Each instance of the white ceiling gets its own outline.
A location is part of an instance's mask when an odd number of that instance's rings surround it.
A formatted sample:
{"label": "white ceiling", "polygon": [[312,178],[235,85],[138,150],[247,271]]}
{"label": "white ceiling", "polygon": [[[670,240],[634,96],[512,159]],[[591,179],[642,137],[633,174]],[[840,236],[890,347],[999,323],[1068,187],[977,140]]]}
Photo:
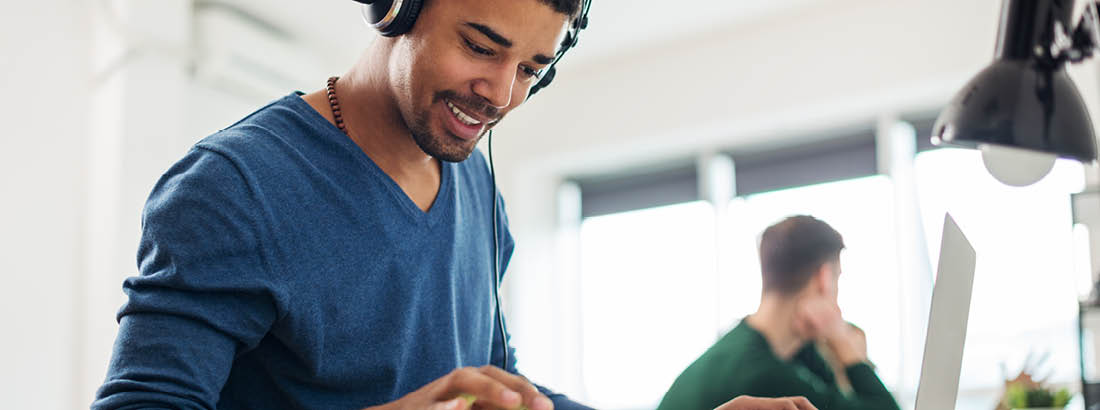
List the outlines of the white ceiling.
{"label": "white ceiling", "polygon": [[[735,24],[743,23],[762,16],[832,0],[699,0],[677,1],[639,0],[594,0],[590,14],[590,26],[582,35],[580,44],[568,58],[572,63],[637,51],[654,42],[668,42]],[[298,41],[337,62],[349,64],[375,36],[361,21],[358,3],[348,0],[215,0],[237,6],[293,34]]]}
{"label": "white ceiling", "polygon": [[589,29],[582,33],[579,45],[569,57],[571,61],[613,56],[619,53],[629,53],[644,49],[648,44],[670,42],[746,22],[771,14],[827,0],[693,0],[671,1],[645,0],[594,0],[591,8]]}

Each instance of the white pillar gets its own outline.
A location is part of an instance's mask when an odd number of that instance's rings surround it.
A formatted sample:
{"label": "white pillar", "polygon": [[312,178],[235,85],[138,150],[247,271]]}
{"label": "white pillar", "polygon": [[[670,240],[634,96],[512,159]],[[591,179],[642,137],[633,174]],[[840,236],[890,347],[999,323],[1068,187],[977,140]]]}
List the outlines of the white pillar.
{"label": "white pillar", "polygon": [[85,239],[87,252],[84,263],[88,270],[82,282],[80,345],[78,393],[81,407],[86,407],[103,380],[117,330],[115,315],[124,300],[121,285],[124,278],[137,274],[136,253],[140,232],[141,211],[145,200],[158,177],[183,154],[192,137],[184,135],[188,81],[187,68],[192,26],[192,5],[190,0],[116,0],[100,2],[93,16],[93,58],[91,130],[87,156],[88,216]]}
{"label": "white pillar", "polygon": [[902,360],[898,376],[902,402],[908,402],[914,394],[922,358],[925,333],[930,306],[932,286],[932,268],[929,259],[917,194],[914,164],[917,137],[913,126],[888,115],[880,118],[876,128],[876,145],[879,172],[892,178],[894,190],[894,213],[895,235],[898,239],[897,248],[899,280],[898,299],[902,305],[898,324],[900,331],[900,349]]}
{"label": "white pillar", "polygon": [[555,247],[557,254],[555,262],[554,289],[553,295],[555,299],[552,303],[558,306],[557,312],[556,337],[565,342],[556,351],[559,362],[557,373],[564,376],[563,380],[566,384],[560,387],[576,393],[579,399],[589,397],[585,387],[582,367],[584,348],[581,288],[581,253],[580,230],[582,219],[582,193],[580,188],[575,182],[563,182],[558,187],[556,198],[557,225]]}
{"label": "white pillar", "polygon": [[78,339],[74,329],[79,309],[75,302],[79,289],[76,281],[84,274],[81,261],[85,192],[82,176],[86,134],[88,98],[88,11],[92,2],[76,1],[6,2],[3,7],[4,24],[0,25],[0,88],[6,93],[0,109],[4,130],[0,135],[0,281],[0,313],[4,317],[0,341],[0,407],[14,409],[71,410],[87,404],[74,393]]}
{"label": "white pillar", "polygon": [[713,271],[715,284],[714,295],[717,309],[713,313],[717,340],[736,323],[734,306],[729,297],[731,287],[736,286],[735,276],[731,270],[733,265],[730,261],[733,246],[730,237],[729,205],[735,194],[735,169],[733,160],[728,155],[708,152],[699,156],[697,163],[697,171],[700,197],[711,203],[715,217],[714,222],[715,258]]}

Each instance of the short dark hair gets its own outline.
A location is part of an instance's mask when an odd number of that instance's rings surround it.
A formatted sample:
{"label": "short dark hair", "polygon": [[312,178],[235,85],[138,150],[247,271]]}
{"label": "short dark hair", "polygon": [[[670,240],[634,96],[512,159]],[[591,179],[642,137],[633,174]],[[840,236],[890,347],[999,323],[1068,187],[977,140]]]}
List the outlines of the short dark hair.
{"label": "short dark hair", "polygon": [[582,0],[538,0],[548,5],[556,11],[570,17],[571,19],[579,16]]}
{"label": "short dark hair", "polygon": [[761,236],[759,249],[763,289],[766,292],[778,292],[784,294],[792,294],[801,290],[820,267],[827,262],[839,260],[839,253],[844,247],[843,239],[839,233],[823,221],[807,215],[795,215],[787,218],[767,228]]}

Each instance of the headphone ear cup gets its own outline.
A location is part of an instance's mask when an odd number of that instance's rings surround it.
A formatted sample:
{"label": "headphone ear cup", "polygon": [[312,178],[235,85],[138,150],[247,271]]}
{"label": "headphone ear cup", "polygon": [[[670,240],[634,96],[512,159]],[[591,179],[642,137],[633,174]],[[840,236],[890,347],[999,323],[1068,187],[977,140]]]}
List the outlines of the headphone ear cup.
{"label": "headphone ear cup", "polygon": [[[392,37],[404,34],[411,30],[417,19],[422,8],[423,0],[403,0],[400,5],[393,20],[388,26],[378,29],[383,36]],[[393,1],[385,1],[383,2],[376,2],[371,5],[372,9],[371,13],[375,16],[384,16],[388,13]],[[372,8],[379,7],[376,9]]]}
{"label": "headphone ear cup", "polygon": [[394,22],[391,26],[393,30],[388,30],[392,34],[384,34],[391,37],[407,33],[412,29],[422,9],[423,0],[405,0]]}

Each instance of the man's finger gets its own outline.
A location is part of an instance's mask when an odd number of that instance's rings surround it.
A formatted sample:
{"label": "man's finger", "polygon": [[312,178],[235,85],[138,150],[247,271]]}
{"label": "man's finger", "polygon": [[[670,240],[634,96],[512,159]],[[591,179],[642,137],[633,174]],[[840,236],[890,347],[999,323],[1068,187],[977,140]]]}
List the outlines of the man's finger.
{"label": "man's finger", "polygon": [[795,406],[797,410],[818,410],[809,400],[804,397],[799,396],[797,397],[787,397]]}
{"label": "man's finger", "polygon": [[447,388],[448,394],[458,395],[464,393],[476,396],[478,403],[483,404],[489,404],[496,407],[505,408],[515,408],[523,404],[523,396],[500,381],[480,371],[469,368],[463,368],[452,372]]}
{"label": "man's finger", "polygon": [[478,369],[483,373],[503,383],[510,389],[519,393],[523,396],[523,403],[527,405],[531,410],[553,410],[553,404],[547,397],[537,390],[537,388],[526,379],[521,376],[511,373],[494,366],[484,366]]}

